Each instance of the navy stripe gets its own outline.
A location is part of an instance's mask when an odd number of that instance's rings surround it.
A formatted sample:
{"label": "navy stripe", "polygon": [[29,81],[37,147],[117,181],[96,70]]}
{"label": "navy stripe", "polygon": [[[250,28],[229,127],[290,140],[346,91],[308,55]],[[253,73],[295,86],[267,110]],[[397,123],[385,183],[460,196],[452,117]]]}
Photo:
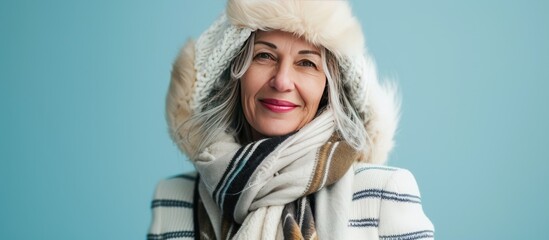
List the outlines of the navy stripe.
{"label": "navy stripe", "polygon": [[222,207],[224,204],[224,200],[225,200],[224,196],[228,190],[228,189],[234,181],[236,177],[242,170],[246,164],[247,161],[249,161],[255,150],[265,142],[265,139],[260,141],[254,142],[248,145],[247,145],[245,154],[240,155],[236,155],[232,157],[236,159],[236,165],[232,171],[229,174],[227,178],[223,183],[222,187],[218,193],[219,200],[218,205]]}
{"label": "navy stripe", "polygon": [[379,225],[379,219],[371,218],[367,218],[365,219],[350,219],[349,222],[348,226],[351,227],[378,227]]}
{"label": "navy stripe", "polygon": [[423,239],[434,238],[434,231],[430,230],[423,230],[425,231],[420,231],[403,234],[395,235],[379,236],[379,240],[412,240]]}
{"label": "navy stripe", "polygon": [[399,169],[397,168],[386,167],[380,166],[369,166],[367,167],[361,167],[354,171],[355,175],[361,172],[368,170],[378,170],[391,171],[395,171]]}
{"label": "navy stripe", "polygon": [[251,176],[266,157],[282,142],[290,135],[285,135],[287,136],[276,137],[268,139],[264,141],[252,152],[250,157],[248,161],[241,163],[244,164],[240,171],[235,171],[235,175],[233,180],[228,187],[221,197],[225,198],[223,201],[223,205],[222,207],[223,211],[233,215],[234,209],[239,198],[243,190]]}
{"label": "navy stripe", "polygon": [[162,207],[176,207],[189,208],[193,208],[193,204],[189,202],[177,200],[163,199],[157,199],[152,201],[151,208]]}
{"label": "navy stripe", "polygon": [[195,176],[188,174],[179,174],[181,175],[177,175],[171,178],[171,179],[180,178],[189,180],[194,181],[196,180],[196,176]]}
{"label": "navy stripe", "polygon": [[233,158],[225,170],[224,173],[212,195],[214,199],[218,205],[221,201],[221,197],[218,195],[220,190],[221,190],[226,183],[226,180],[228,176],[230,171],[239,159],[238,158],[239,155],[243,153],[241,152],[245,150],[247,151],[243,155],[247,155],[251,148],[247,148],[247,145],[246,147],[242,147],[238,150]]}
{"label": "navy stripe", "polygon": [[179,231],[175,232],[169,232],[161,234],[148,234],[147,237],[148,240],[164,240],[176,238],[194,238],[195,234],[194,235],[194,231]]}
{"label": "navy stripe", "polygon": [[391,192],[379,189],[367,189],[354,193],[353,196],[353,201],[360,199],[367,198],[380,198],[385,200],[389,200],[401,202],[420,203],[421,203],[421,199],[419,196],[407,194],[403,194],[394,192]]}

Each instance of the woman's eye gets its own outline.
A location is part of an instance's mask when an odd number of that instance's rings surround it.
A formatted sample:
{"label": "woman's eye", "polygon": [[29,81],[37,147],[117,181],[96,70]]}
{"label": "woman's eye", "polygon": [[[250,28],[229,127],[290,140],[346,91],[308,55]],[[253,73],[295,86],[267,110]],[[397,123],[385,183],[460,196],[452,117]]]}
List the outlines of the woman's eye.
{"label": "woman's eye", "polygon": [[273,57],[268,53],[263,52],[261,53],[255,54],[257,55],[253,58],[258,59],[273,59]]}
{"label": "woman's eye", "polygon": [[307,60],[304,60],[299,63],[301,66],[308,67],[312,67],[316,68],[316,64],[311,61]]}

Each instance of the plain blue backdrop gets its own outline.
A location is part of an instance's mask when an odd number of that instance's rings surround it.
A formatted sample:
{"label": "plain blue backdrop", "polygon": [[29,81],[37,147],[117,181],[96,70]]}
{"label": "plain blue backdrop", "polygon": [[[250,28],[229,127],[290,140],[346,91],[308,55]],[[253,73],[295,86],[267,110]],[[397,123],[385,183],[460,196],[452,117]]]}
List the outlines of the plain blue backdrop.
{"label": "plain blue backdrop", "polygon": [[[189,37],[197,38],[225,7],[222,0],[187,1],[183,0],[139,1],[18,1],[0,2],[0,192],[0,239],[144,239],[150,220],[150,202],[156,181],[192,168],[169,138],[163,108],[172,62],[181,46]],[[353,0],[353,10],[363,25],[369,51],[376,58],[381,75],[399,81],[403,99],[401,123],[389,164],[410,169],[415,175],[422,191],[424,209],[435,225],[437,239],[539,239],[546,235],[549,196],[547,189],[549,114],[547,91],[549,87],[549,5],[547,1],[446,1],[424,0],[369,1]]]}

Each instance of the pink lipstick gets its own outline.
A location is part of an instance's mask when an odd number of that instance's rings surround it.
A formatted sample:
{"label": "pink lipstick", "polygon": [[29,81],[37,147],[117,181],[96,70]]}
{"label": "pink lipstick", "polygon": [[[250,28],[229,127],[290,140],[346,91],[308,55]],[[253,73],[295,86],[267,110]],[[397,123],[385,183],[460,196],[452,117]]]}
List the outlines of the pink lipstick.
{"label": "pink lipstick", "polygon": [[291,102],[282,100],[266,98],[267,99],[261,99],[259,100],[262,105],[266,108],[273,112],[278,113],[285,113],[291,111],[297,107],[299,106]]}

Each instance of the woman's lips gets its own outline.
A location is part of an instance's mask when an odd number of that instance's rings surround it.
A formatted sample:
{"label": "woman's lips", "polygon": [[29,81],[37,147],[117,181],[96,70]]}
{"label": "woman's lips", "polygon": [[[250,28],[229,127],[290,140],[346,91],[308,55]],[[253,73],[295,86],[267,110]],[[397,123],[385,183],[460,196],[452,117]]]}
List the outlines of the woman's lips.
{"label": "woman's lips", "polygon": [[278,113],[283,113],[291,111],[297,107],[299,106],[289,101],[288,101],[276,99],[271,99],[268,98],[264,99],[260,99],[259,102],[266,108],[271,111]]}

